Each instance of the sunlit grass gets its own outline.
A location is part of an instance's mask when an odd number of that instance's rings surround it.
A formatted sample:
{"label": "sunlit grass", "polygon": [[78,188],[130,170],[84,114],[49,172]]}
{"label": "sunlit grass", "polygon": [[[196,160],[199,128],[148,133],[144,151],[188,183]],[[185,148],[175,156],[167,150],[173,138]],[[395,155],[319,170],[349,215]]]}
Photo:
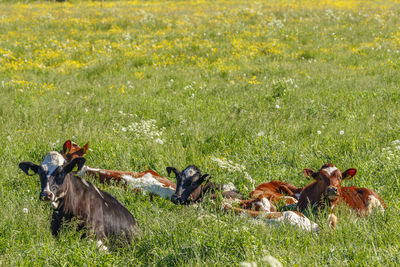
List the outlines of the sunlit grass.
{"label": "sunlit grass", "polygon": [[[382,265],[400,265],[399,199],[400,195],[400,92],[399,88],[400,22],[398,1],[275,1],[237,1],[73,1],[58,3],[50,1],[0,2],[0,161],[3,168],[0,177],[0,265],[158,265],[219,266],[236,265],[242,262],[261,262],[264,256],[272,255],[286,265]],[[300,186],[308,182],[300,171],[307,167],[317,169],[328,160],[343,170],[354,166],[359,171],[354,179],[342,184],[373,188],[389,206],[385,215],[357,218],[346,210],[340,212],[338,229],[332,231],[326,227],[326,214],[314,219],[322,228],[318,235],[304,233],[289,226],[277,227],[225,213],[212,203],[205,203],[197,207],[180,207],[158,197],[151,203],[148,198],[117,186],[94,183],[113,194],[125,204],[141,225],[143,233],[131,246],[106,254],[99,252],[91,240],[83,240],[68,227],[58,240],[52,237],[49,228],[52,207],[38,200],[40,182],[37,177],[26,177],[16,166],[22,159],[40,162],[48,151],[60,149],[67,138],[82,143],[89,141],[91,149],[87,156],[88,166],[135,171],[151,168],[164,175],[166,165],[181,168],[194,163],[217,182],[235,184],[246,196],[255,184],[274,179],[284,180]]]}

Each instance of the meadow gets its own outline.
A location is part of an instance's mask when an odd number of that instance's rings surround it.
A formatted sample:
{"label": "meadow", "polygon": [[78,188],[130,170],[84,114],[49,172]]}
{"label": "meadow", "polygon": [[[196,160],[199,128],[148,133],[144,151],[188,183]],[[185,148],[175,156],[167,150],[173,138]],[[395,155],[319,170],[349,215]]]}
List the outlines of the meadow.
{"label": "meadow", "polygon": [[[285,266],[400,266],[400,73],[400,1],[281,0],[261,1],[72,1],[61,3],[50,1],[0,1],[0,166],[0,266],[127,265],[142,266],[236,266],[244,263],[265,266],[264,256],[274,256]],[[358,168],[357,176],[342,185],[372,188],[383,198],[387,206],[385,214],[374,214],[367,218],[358,218],[344,206],[338,211],[339,223],[334,232],[326,224],[326,214],[311,218],[321,226],[318,234],[307,233],[289,226],[273,226],[261,220],[235,216],[220,210],[219,205],[209,201],[193,206],[178,206],[167,200],[149,197],[115,185],[104,185],[93,179],[88,180],[117,197],[137,219],[142,229],[141,236],[129,246],[107,253],[100,252],[90,240],[84,239],[70,227],[65,228],[57,240],[50,233],[51,204],[39,201],[40,180],[37,176],[28,177],[18,169],[18,163],[27,160],[39,163],[50,150],[60,151],[67,138],[84,145],[89,140],[91,149],[86,157],[88,166],[109,169],[140,171],[150,168],[166,176],[166,166],[175,166],[180,170],[193,163],[217,183],[233,183],[245,196],[259,183],[275,179],[301,186],[309,183],[302,174],[303,168],[319,169],[325,162],[333,162],[339,169]]]}

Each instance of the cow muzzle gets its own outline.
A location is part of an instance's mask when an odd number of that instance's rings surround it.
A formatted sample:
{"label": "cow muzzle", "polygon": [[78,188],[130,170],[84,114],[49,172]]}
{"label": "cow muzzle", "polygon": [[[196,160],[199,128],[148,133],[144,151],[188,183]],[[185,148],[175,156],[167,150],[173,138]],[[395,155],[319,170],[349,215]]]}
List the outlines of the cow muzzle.
{"label": "cow muzzle", "polygon": [[39,198],[40,200],[45,201],[50,201],[54,200],[54,194],[50,191],[46,191],[48,190],[41,192]]}
{"label": "cow muzzle", "polygon": [[178,196],[174,194],[174,195],[171,196],[171,201],[175,204],[184,204],[184,202],[181,196]]}
{"label": "cow muzzle", "polygon": [[333,200],[337,198],[339,196],[338,189],[337,187],[328,187],[327,192],[327,198],[331,200]]}

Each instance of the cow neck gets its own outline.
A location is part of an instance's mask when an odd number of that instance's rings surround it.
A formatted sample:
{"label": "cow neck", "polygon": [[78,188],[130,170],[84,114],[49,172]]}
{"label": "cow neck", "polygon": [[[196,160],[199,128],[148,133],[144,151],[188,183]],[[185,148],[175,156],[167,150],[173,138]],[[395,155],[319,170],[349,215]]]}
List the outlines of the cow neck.
{"label": "cow neck", "polygon": [[213,183],[209,181],[207,181],[204,185],[202,184],[198,187],[191,193],[189,197],[191,202],[196,202],[200,201],[205,194],[210,191],[212,193],[214,193],[216,189],[220,187],[218,184]]}

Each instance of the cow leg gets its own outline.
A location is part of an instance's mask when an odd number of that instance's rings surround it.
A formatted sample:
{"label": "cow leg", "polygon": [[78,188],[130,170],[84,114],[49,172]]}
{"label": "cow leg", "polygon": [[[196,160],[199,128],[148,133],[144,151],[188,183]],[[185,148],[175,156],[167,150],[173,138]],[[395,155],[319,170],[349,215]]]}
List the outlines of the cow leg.
{"label": "cow leg", "polygon": [[57,237],[60,229],[62,225],[62,217],[63,219],[62,211],[54,210],[56,211],[53,211],[51,223],[50,228],[53,235]]}

